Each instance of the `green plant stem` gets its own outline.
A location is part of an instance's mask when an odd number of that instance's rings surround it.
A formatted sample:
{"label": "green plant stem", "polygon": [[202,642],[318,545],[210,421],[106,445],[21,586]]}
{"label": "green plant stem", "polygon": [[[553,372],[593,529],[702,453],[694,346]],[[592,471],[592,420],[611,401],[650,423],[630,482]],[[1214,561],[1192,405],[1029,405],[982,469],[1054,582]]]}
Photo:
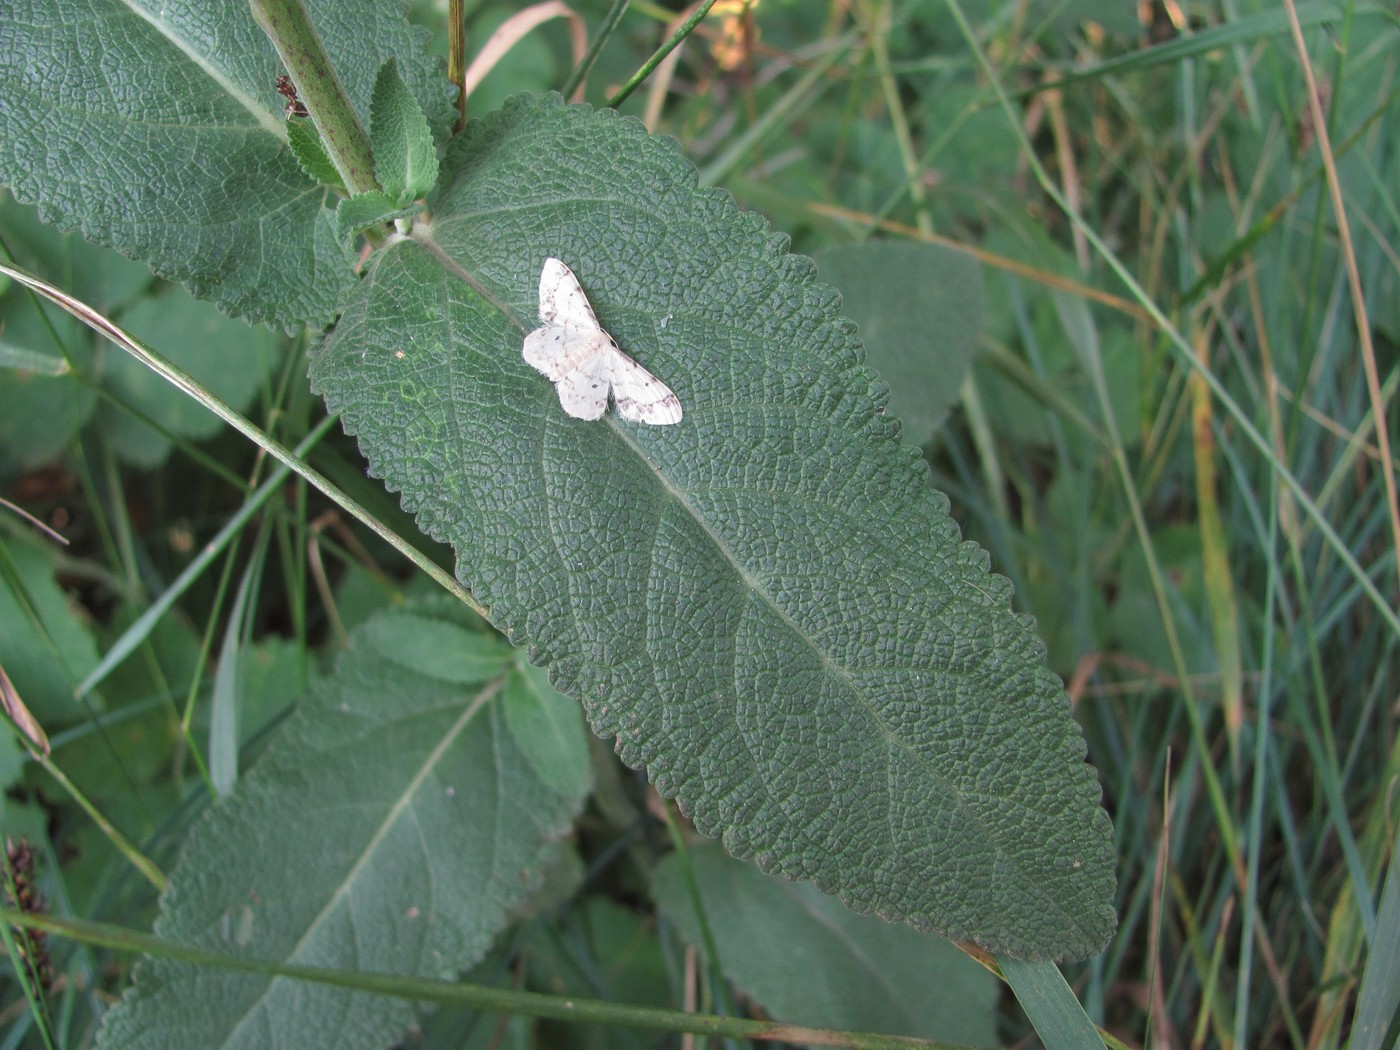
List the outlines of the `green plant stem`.
{"label": "green plant stem", "polygon": [[602,49],[611,37],[630,4],[630,0],[615,0],[603,24],[583,59],[570,75],[561,89],[561,93],[566,99],[570,98],[594,65]]}
{"label": "green plant stem", "polygon": [[330,157],[347,189],[354,195],[380,189],[374,174],[373,157],[369,137],[358,117],[301,0],[250,0],[253,16],[269,38],[289,73]]}
{"label": "green plant stem", "polygon": [[211,952],[118,927],[76,919],[26,913],[0,907],[0,921],[120,951],[136,952],[186,963],[292,979],[416,1001],[473,1008],[492,1012],[676,1032],[877,1050],[947,1048],[946,1043],[908,1037],[868,1033],[850,1033],[778,1023],[697,1014],[584,999],[562,997],[385,973],[359,973],[323,968],[279,964]]}
{"label": "green plant stem", "polygon": [[693,31],[709,12],[716,0],[705,0],[696,10],[671,36],[608,102],[607,106],[615,108],[628,98],[633,92],[678,45]]}
{"label": "green plant stem", "polygon": [[864,21],[868,45],[874,60],[879,82],[904,169],[909,196],[915,208],[917,228],[925,235],[933,233],[932,221],[927,208],[927,197],[922,179],[922,165],[915,151],[908,119],[890,63],[888,41],[892,21],[891,0],[866,0],[858,6]]}
{"label": "green plant stem", "polygon": [[[20,930],[7,924],[0,924],[0,940],[4,945],[24,994],[25,1001],[44,1047],[48,1050],[57,1050],[58,1044],[54,1036],[52,1021],[43,990],[35,979],[26,962],[25,950],[32,950],[32,943],[22,948],[20,940],[28,940]],[[15,888],[12,874],[6,869],[6,889],[9,899],[15,899]]]}
{"label": "green plant stem", "polygon": [[728,986],[724,978],[720,954],[714,938],[706,907],[695,872],[692,855],[683,832],[675,816],[674,802],[667,800],[662,807],[667,833],[680,859],[686,887],[701,933],[703,955],[711,971],[714,998],[727,1015],[735,1013]]}
{"label": "green plant stem", "polygon": [[449,39],[448,74],[450,83],[454,84],[458,89],[456,105],[458,116],[454,129],[461,131],[465,124],[465,93],[462,89],[464,81],[466,65],[465,59],[466,39],[464,0],[449,0],[447,16]]}

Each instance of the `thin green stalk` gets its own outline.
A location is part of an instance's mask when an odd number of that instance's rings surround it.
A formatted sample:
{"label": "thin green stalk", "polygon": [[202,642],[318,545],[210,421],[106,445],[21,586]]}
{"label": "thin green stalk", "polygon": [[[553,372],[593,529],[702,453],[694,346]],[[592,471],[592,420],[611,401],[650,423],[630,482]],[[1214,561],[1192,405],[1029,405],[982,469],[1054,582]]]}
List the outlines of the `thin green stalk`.
{"label": "thin green stalk", "polygon": [[583,59],[570,75],[560,90],[565,98],[570,98],[592,68],[603,48],[612,36],[630,4],[630,0],[614,0],[614,3]]}
{"label": "thin green stalk", "polygon": [[721,960],[694,868],[691,851],[675,815],[673,802],[667,800],[662,808],[668,835],[676,852],[684,875],[687,892],[700,929],[703,952],[711,972],[715,977],[714,983],[715,996],[724,1012],[729,1015],[736,1013],[721,967]]}
{"label": "thin green stalk", "polygon": [[518,991],[387,973],[360,973],[324,968],[271,963],[241,956],[224,955],[118,927],[77,919],[32,915],[0,907],[0,921],[18,924],[98,946],[198,965],[295,980],[426,1003],[472,1008],[483,1011],[650,1030],[856,1048],[860,1050],[948,1050],[945,1042],[872,1033],[851,1033],[794,1025],[674,1011],[609,1002]]}
{"label": "thin green stalk", "polygon": [[458,88],[456,104],[458,114],[455,129],[459,131],[465,126],[465,93],[461,90],[464,80],[466,66],[465,53],[466,49],[465,0],[449,0],[447,16],[449,39],[448,74],[449,82]]}
{"label": "thin green stalk", "polygon": [[[1257,692],[1259,707],[1252,759],[1253,779],[1245,827],[1247,844],[1245,856],[1246,880],[1241,892],[1242,901],[1240,947],[1234,1023],[1234,1038],[1237,1046],[1245,1046],[1247,1042],[1251,978],[1253,970],[1255,925],[1259,896],[1259,874],[1264,846],[1264,804],[1267,793],[1267,774],[1272,735],[1266,728],[1270,725],[1273,696],[1273,670],[1278,583],[1277,559],[1272,556],[1277,549],[1278,535],[1278,515],[1271,515],[1269,522],[1267,570],[1262,620],[1264,631],[1261,648],[1262,672]],[[1272,496],[1277,496],[1276,480],[1270,484]]]}
{"label": "thin green stalk", "polygon": [[380,189],[374,174],[373,156],[369,137],[359,119],[301,0],[250,0],[253,16],[274,46],[288,71],[329,155],[346,187],[356,194]]}
{"label": "thin green stalk", "polygon": [[[30,1015],[40,1035],[43,1046],[51,1050],[57,1050],[61,1044],[55,1039],[50,1011],[42,989],[34,979],[27,963],[27,946],[22,947],[19,940],[26,937],[24,933],[8,924],[0,924],[0,940],[4,943],[18,982],[21,986]],[[12,1038],[19,1032],[19,1025],[12,1022],[11,1033]],[[14,887],[11,877],[6,891],[13,897]]]}
{"label": "thin green stalk", "polygon": [[891,66],[888,48],[888,37],[891,27],[891,0],[880,0],[877,9],[875,0],[865,0],[859,5],[866,22],[866,35],[875,64],[879,82],[904,169],[906,186],[916,214],[916,226],[926,236],[934,232],[927,206],[927,197],[922,179],[922,170],[920,159],[916,154],[908,119]]}
{"label": "thin green stalk", "polygon": [[614,108],[621,104],[694,29],[703,19],[717,0],[705,0],[696,10],[672,35],[608,102],[608,106]]}
{"label": "thin green stalk", "polygon": [[[102,831],[104,836],[125,856],[128,861],[158,891],[163,893],[169,883],[163,872],[103,814],[47,755],[33,754],[34,760],[59,783],[64,790]],[[22,925],[37,925],[27,919]]]}

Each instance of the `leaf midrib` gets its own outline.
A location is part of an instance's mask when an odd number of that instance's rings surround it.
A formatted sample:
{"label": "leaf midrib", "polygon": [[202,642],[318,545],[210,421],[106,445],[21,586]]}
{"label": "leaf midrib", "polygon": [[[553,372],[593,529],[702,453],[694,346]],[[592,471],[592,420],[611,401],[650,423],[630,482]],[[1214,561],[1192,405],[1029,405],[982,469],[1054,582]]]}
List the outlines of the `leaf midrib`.
{"label": "leaf midrib", "polygon": [[[776,600],[747,570],[725,539],[711,527],[710,522],[671,480],[662,467],[651,460],[613,413],[608,413],[603,419],[642,462],[650,468],[648,472],[664,490],[702,530],[747,588],[811,651],[866,711],[887,738],[952,799],[970,822],[978,823],[978,814],[963,793],[933,767],[927,759],[891,730],[844,667],[836,663],[808,632],[799,625]],[[471,287],[523,333],[527,329],[507,303],[472,275],[429,236],[414,235],[413,241],[427,250],[447,271]],[[1000,862],[1017,873],[1020,881],[1028,890],[1035,891],[1038,884],[990,830],[987,835]],[[1073,925],[1082,926],[1074,912],[1056,896],[1047,897],[1041,892],[1040,897],[1063,914]]]}
{"label": "leaf midrib", "polygon": [[156,13],[134,2],[128,2],[124,5],[130,13],[148,24],[178,52],[183,55],[231,98],[237,101],[254,119],[258,128],[286,141],[286,133],[282,122],[228,77],[224,71],[210,62],[205,52],[195,50],[187,38],[174,32],[172,24],[168,20],[157,17]]}
{"label": "leaf midrib", "polygon": [[[729,563],[742,581],[809,649],[833,673],[891,741],[951,797],[970,821],[977,822],[978,816],[961,791],[934,769],[927,759],[891,730],[844,667],[835,662],[819,644],[789,615],[769,592],[751,576],[725,540],[710,525],[708,520],[671,481],[661,466],[653,462],[613,414],[608,414],[606,421],[642,461],[648,465],[650,474],[704,531],[719,552]],[[1026,889],[1033,891],[1038,887],[1029,872],[1004,848],[996,835],[988,828],[986,837],[993,843],[996,855],[1002,863],[1016,871]],[[1040,897],[1061,912],[1071,924],[1084,928],[1077,912],[1072,911],[1056,896],[1047,896],[1042,893]]]}
{"label": "leaf midrib", "polygon": [[[409,805],[417,796],[429,774],[436,769],[445,753],[468,728],[477,714],[504,686],[507,677],[503,673],[479,692],[420,765],[419,770],[401,792],[340,882],[339,886],[315,917],[307,924],[305,932],[285,955],[285,962],[294,962],[313,936],[331,916]],[[262,994],[247,1007],[238,1023],[230,1031],[230,1039],[238,1034],[269,998],[280,982],[291,979],[275,976],[268,981]]]}

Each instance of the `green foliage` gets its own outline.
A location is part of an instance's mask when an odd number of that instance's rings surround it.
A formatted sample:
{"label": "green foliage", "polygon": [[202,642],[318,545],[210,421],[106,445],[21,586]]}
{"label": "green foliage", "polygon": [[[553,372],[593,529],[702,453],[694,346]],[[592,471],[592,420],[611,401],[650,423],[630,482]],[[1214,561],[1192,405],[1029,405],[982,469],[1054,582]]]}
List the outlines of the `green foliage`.
{"label": "green foliage", "polygon": [[399,206],[394,195],[381,191],[372,191],[341,200],[336,209],[336,222],[337,236],[346,240],[354,234],[375,226],[381,226],[396,219],[409,217],[422,211],[422,205]]}
{"label": "green foliage", "polygon": [[435,186],[438,176],[438,161],[431,132],[422,109],[399,75],[396,62],[392,58],[380,69],[371,103],[371,139],[375,162],[375,174],[381,188],[400,207],[428,193]]}
{"label": "green foliage", "polygon": [[[380,252],[329,341],[312,356],[312,381],[427,532],[459,550],[459,574],[501,627],[549,666],[557,687],[582,699],[595,728],[731,851],[779,874],[810,879],[859,909],[1030,957],[1088,955],[1112,930],[1107,824],[1059,683],[1040,666],[1042,648],[975,546],[963,544],[922,470],[895,443],[878,386],[812,269],[717,192],[694,190],[689,167],[673,148],[612,114],[521,98],[453,142],[430,230]],[[586,284],[601,323],[674,387],[687,413],[674,429],[572,420],[517,349],[534,316],[539,267],[548,255],[565,259]]]}
{"label": "green foliage", "polygon": [[[239,409],[246,409],[267,379],[280,352],[269,332],[254,332],[175,288],[163,296],[143,298],[121,314],[121,323],[132,334],[154,346],[162,347],[168,360],[190,374],[209,391]],[[171,436],[196,441],[206,440],[221,430],[220,420],[204,407],[174,388],[126,354],[111,354],[104,365],[105,387],[119,400],[103,404],[99,424],[121,458],[139,467],[156,467],[170,452]],[[116,404],[140,406],[140,418]]]}
{"label": "green foliage", "polygon": [[[743,14],[716,10],[619,109],[681,139],[679,151],[622,119],[529,98],[571,81],[571,26],[556,18],[528,32],[465,102],[471,129],[452,141],[443,5],[414,0],[415,30],[396,5],[315,2],[311,16],[330,57],[320,76],[258,29],[245,7],[25,0],[0,28],[0,181],[48,221],[130,257],[57,233],[7,196],[0,206],[0,255],[144,338],[186,370],[166,388],[12,274],[0,282],[0,659],[54,746],[45,763],[0,740],[0,826],[33,842],[48,910],[168,937],[139,945],[125,932],[50,935],[58,983],[32,1007],[5,977],[6,1047],[89,1047],[117,999],[103,1043],[237,1044],[169,1018],[237,1014],[236,989],[266,990],[285,1044],[326,1045],[325,1004],[377,1045],[653,1047],[690,1028],[736,1045],[774,1035],[754,1016],[939,1032],[933,936],[845,911],[834,900],[719,855],[610,752],[617,748],[731,848],[920,925],[1050,943],[1049,927],[1120,922],[1103,953],[1064,968],[1001,956],[1000,1039],[1098,1046],[1095,1023],[1131,1042],[1324,1048],[1392,1043],[1400,917],[1394,872],[1396,515],[1388,487],[1398,307],[1394,13],[1376,2],[1204,5],[764,0]],[[675,428],[570,420],[519,352],[545,253],[573,264],[608,330],[682,395],[687,417]],[[605,33],[601,6],[575,5],[600,49],[581,90],[603,105],[670,33],[658,5],[620,4]],[[398,832],[435,796],[409,772],[458,762],[472,814],[406,852],[363,838],[375,815]],[[216,308],[315,338],[340,321],[313,365],[395,491],[385,491],[303,378],[304,346],[215,317]],[[859,331],[836,319],[836,295],[687,161],[817,257]],[[289,946],[267,917],[292,906],[358,921]],[[610,738],[586,739],[577,707],[489,630],[507,626]],[[523,5],[468,5],[468,56]],[[334,986],[269,976],[276,960],[324,957]],[[985,877],[1008,826],[1025,841],[1017,880]],[[347,931],[409,931],[375,956],[346,955]],[[274,80],[292,73],[313,117],[286,119]],[[210,429],[224,398],[269,436]],[[489,869],[431,868],[434,911],[418,905],[425,865],[462,855]],[[1111,845],[1082,756],[1086,739],[1115,821]],[[369,860],[358,882],[336,851],[342,826]],[[546,802],[486,828],[471,820],[533,798]],[[272,460],[287,446],[318,472],[298,479]],[[172,941],[213,946],[196,971]],[[37,532],[9,504],[41,517],[70,543]],[[906,660],[883,681],[841,674]],[[419,535],[397,496],[452,550]],[[417,604],[441,584],[464,604]],[[1055,839],[1065,826],[1098,852]],[[963,257],[944,271],[933,243]],[[1081,855],[1079,874],[1045,867]]]}
{"label": "green foliage", "polygon": [[992,976],[945,941],[853,912],[807,885],[765,878],[750,866],[731,860],[713,843],[668,856],[656,869],[653,888],[661,914],[676,924],[688,944],[704,952],[707,925],[724,974],[778,1019],[821,1025],[835,1029],[903,1034],[968,1045],[989,1046],[996,1043],[995,1006],[1000,987]]}
{"label": "green foliage", "polygon": [[340,175],[327,153],[313,124],[307,118],[288,118],[286,125],[288,145],[303,171],[313,181],[344,192],[345,188]]}
{"label": "green foliage", "polygon": [[[158,466],[169,455],[173,441],[201,441],[221,430],[217,416],[125,355],[108,353],[106,345],[71,318],[40,309],[25,290],[12,286],[4,297],[8,337],[21,353],[0,364],[0,444],[19,465],[33,466],[55,458],[87,426],[95,422],[119,458],[143,469]],[[161,347],[166,357],[236,409],[246,409],[280,357],[280,349],[267,331],[254,332],[178,289],[154,287],[149,272],[111,252],[35,224],[32,210],[7,199],[0,206],[0,236],[21,240],[27,250],[17,260],[54,281],[75,274],[75,294],[84,296],[137,337]]]}
{"label": "green foliage", "polygon": [[[39,204],[47,220],[149,264],[152,270],[234,315],[288,327],[329,322],[352,281],[351,248],[334,236],[327,189],[311,184],[287,148],[282,102],[274,86],[280,67],[274,50],[243,5],[163,4],[157,13],[137,11],[113,0],[34,0],[8,10],[9,31],[0,70],[0,179],[22,202]],[[417,39],[390,5],[358,4],[353,14],[335,2],[307,5],[357,110],[367,114],[377,72],[394,56],[440,134],[451,120],[449,90],[415,46]],[[97,24],[102,28],[99,50],[89,35]]]}
{"label": "green foliage", "polygon": [[0,552],[0,577],[5,583],[0,589],[0,664],[34,716],[46,725],[61,724],[71,716],[73,688],[97,661],[96,640],[78,612],[70,606],[54,578],[53,556],[33,542],[8,542]]}
{"label": "green foliage", "polygon": [[[574,702],[546,688],[503,641],[470,632],[467,617],[444,598],[382,616],[358,629],[332,675],[315,688],[235,795],[213,809],[191,834],[163,901],[155,932],[175,942],[266,962],[427,975],[453,974],[478,962],[512,910],[535,885],[583,800],[588,777],[574,775],[562,791],[538,776],[533,737],[519,738],[497,697],[521,680],[548,722],[573,727],[563,762],[577,766],[585,746]],[[106,1015],[99,1046],[147,1046],[154,1033],[171,1045],[260,1046],[267,1031],[288,1046],[380,1047],[396,1038],[413,1017],[408,1003],[324,986],[307,986],[255,972],[218,972],[154,958],[136,968],[132,990]]]}
{"label": "green foliage", "polygon": [[834,247],[817,256],[820,278],[841,289],[843,314],[857,322],[867,361],[890,387],[889,409],[904,423],[906,437],[921,442],[929,440],[959,396],[957,379],[966,374],[982,320],[982,272],[968,256],[930,245],[876,241]]}

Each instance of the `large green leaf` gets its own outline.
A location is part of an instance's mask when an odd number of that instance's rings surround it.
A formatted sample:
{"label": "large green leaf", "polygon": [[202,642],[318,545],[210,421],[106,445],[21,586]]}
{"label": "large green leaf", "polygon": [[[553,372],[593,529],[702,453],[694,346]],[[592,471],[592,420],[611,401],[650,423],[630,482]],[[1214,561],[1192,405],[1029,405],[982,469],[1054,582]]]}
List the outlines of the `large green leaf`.
{"label": "large green leaf", "polygon": [[[19,199],[40,205],[44,220],[148,262],[152,269],[234,314],[290,326],[326,323],[352,281],[350,245],[337,240],[325,190],[305,176],[287,146],[282,100],[274,87],[281,63],[245,3],[211,4],[195,0],[155,3],[112,0],[14,0],[0,18],[0,182],[11,186]],[[425,57],[396,4],[310,0],[312,19],[362,118],[367,118],[375,76],[384,60],[397,55],[400,70],[440,132],[451,118],[448,87]]]}
{"label": "large green leaf", "polygon": [[[318,685],[251,773],[193,830],[163,900],[155,931],[173,941],[263,961],[439,977],[453,975],[479,961],[514,907],[538,884],[589,787],[584,763],[568,763],[586,773],[548,783],[535,770],[534,736],[516,733],[502,703],[521,677],[535,702],[554,709],[551,719],[579,721],[575,704],[540,684],[500,639],[466,631],[461,606],[439,599],[412,609],[378,616],[356,631],[333,676]],[[294,1047],[381,1048],[399,1038],[413,1017],[409,1003],[247,972],[218,971],[150,957],[138,966],[131,990],[104,1019],[101,1047]],[[578,759],[587,749],[581,726],[572,734]]]}
{"label": "large green leaf", "polygon": [[[649,137],[639,123],[550,98],[519,97],[453,141],[432,222],[374,257],[333,335],[313,357],[311,379],[426,531],[456,546],[459,572],[501,625],[548,665],[557,687],[582,699],[594,727],[734,854],[838,894],[855,908],[1028,957],[1083,956],[1100,948],[1114,928],[1112,850],[1098,786],[1060,683],[1046,668],[1032,622],[1010,611],[1010,587],[975,544],[964,543],[914,451],[900,447],[883,386],[867,368],[834,291],[813,282],[814,267],[721,192],[697,189],[695,172],[670,141]],[[537,279],[546,256],[562,258],[579,276],[605,328],[680,395],[686,418],[674,427],[566,417],[549,382],[521,359],[522,335],[535,325]]]}

